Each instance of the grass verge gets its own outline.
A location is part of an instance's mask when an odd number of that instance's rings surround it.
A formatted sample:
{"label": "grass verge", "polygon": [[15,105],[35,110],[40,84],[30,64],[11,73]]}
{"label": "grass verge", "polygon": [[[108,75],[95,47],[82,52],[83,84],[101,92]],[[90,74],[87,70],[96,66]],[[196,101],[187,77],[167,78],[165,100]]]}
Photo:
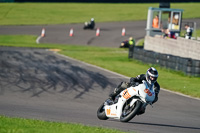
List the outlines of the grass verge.
{"label": "grass verge", "polygon": [[[78,23],[82,23],[89,20],[91,17],[95,17],[96,22],[122,21],[145,20],[147,19],[147,12],[149,7],[159,7],[159,3],[149,3],[143,4],[139,3],[125,4],[120,4],[86,3],[0,3],[0,25],[27,25],[50,24],[57,24]],[[197,9],[200,9],[200,3],[171,3],[171,8],[184,9],[183,18],[200,18],[200,15]]]}
{"label": "grass verge", "polygon": [[136,45],[137,46],[144,46],[144,38],[142,39],[140,39]]}
{"label": "grass verge", "polygon": [[0,132],[3,133],[124,133],[121,131],[112,129],[97,127],[83,126],[85,125],[79,124],[64,123],[58,122],[50,122],[38,120],[25,119],[21,118],[13,118],[2,116],[0,116]]}
{"label": "grass verge", "polygon": [[[55,44],[36,44],[35,41],[36,37],[34,36],[25,36],[21,35],[11,36],[1,35],[0,38],[0,46],[5,46],[24,47],[47,48],[52,48],[61,49],[60,53],[71,57],[88,63],[93,64],[112,71],[131,77],[136,76],[142,73],[145,73],[148,68],[148,67],[153,66],[150,64],[145,64],[136,60],[129,60],[128,57],[128,53],[126,49],[112,48],[106,48],[90,46],[67,45]],[[193,77],[185,76],[183,73],[155,66],[158,70],[159,71],[159,75],[158,82],[160,83],[161,87],[172,91],[178,92],[195,97],[199,97],[200,99],[200,91],[199,87],[200,79],[199,77]]]}

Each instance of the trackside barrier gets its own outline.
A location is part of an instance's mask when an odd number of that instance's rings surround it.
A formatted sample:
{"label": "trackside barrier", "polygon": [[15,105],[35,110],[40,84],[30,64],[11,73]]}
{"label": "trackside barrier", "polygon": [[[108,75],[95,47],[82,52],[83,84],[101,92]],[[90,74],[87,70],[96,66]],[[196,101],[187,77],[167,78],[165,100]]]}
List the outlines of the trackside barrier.
{"label": "trackside barrier", "polygon": [[73,28],[71,28],[69,34],[70,37],[74,36],[74,33]]}
{"label": "trackside barrier", "polygon": [[96,36],[100,36],[100,28],[97,28],[96,32]]}
{"label": "trackside barrier", "polygon": [[45,28],[43,28],[41,33],[41,37],[45,37]]}
{"label": "trackside barrier", "polygon": [[200,77],[200,60],[197,60],[189,58],[183,58],[183,57],[166,54],[163,54],[155,52],[142,49],[138,48],[135,48],[134,51],[134,58],[141,61],[145,63],[155,64],[156,65],[160,65],[162,67],[168,68],[174,70],[181,71],[185,73],[187,75]]}
{"label": "trackside barrier", "polygon": [[125,36],[125,32],[126,32],[125,28],[122,28],[122,34],[120,35]]}

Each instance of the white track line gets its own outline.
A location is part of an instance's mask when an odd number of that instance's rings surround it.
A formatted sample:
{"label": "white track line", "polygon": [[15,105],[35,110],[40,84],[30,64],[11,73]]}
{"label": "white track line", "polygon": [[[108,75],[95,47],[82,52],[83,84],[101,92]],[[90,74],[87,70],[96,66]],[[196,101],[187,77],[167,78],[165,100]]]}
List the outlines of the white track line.
{"label": "white track line", "polygon": [[39,44],[41,42],[39,42],[42,37],[43,36],[38,36],[37,40],[36,38],[36,43]]}
{"label": "white track line", "polygon": [[[125,78],[129,80],[131,78],[126,76],[125,76],[121,74],[108,70],[95,65],[89,64],[85,62],[72,58],[58,53],[57,52],[53,52],[56,54],[65,58],[79,62],[85,64],[85,65],[100,69],[101,70],[114,74],[121,77]],[[161,89],[161,90],[172,93],[183,96],[189,98],[197,100],[200,100],[200,98],[197,98],[190,96],[177,92],[172,91],[162,88]]]}

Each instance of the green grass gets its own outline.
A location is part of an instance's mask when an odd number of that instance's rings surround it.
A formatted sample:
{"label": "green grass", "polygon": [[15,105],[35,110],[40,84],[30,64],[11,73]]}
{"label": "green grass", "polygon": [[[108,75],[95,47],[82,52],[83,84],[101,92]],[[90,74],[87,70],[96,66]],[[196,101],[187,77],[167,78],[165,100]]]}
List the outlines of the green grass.
{"label": "green grass", "polygon": [[106,128],[96,127],[85,126],[81,124],[64,123],[58,122],[50,122],[38,120],[25,119],[21,118],[13,118],[2,116],[0,116],[0,132],[3,133],[123,133],[122,131],[111,129]]}
{"label": "green grass", "polygon": [[144,37],[143,39],[141,39],[137,42],[139,43],[135,45],[138,46],[144,46]]}
{"label": "green grass", "polygon": [[[96,22],[124,21],[143,20],[147,20],[147,12],[149,7],[159,7],[158,3],[149,4],[151,3],[145,4],[106,4],[84,3],[86,4],[80,3],[0,3],[0,25],[27,25],[50,24],[57,24],[78,23],[82,23],[89,20],[91,17],[95,17]],[[200,18],[199,10],[196,10],[200,8],[200,3],[171,3],[171,8],[184,9],[183,18]]]}
{"label": "green grass", "polygon": [[[146,71],[151,65],[147,64],[143,64],[143,63],[136,60],[129,60],[128,57],[128,53],[126,49],[110,48],[106,48],[90,46],[67,45],[55,44],[36,44],[35,41],[36,37],[34,36],[7,36],[1,35],[0,38],[0,45],[3,46],[27,47],[50,48],[58,48],[63,50],[60,53],[71,57],[76,59],[90,63],[118,73],[131,77],[132,76],[136,76],[142,73],[145,73]],[[182,73],[162,68],[155,66],[158,70],[159,71],[159,75],[158,82],[160,83],[161,87],[170,90],[178,92],[195,97],[199,97],[200,99],[200,91],[199,87],[200,79],[199,77],[192,77],[186,76]]]}
{"label": "green grass", "polygon": [[[198,37],[200,37],[200,29],[197,29],[196,32],[196,36]],[[193,32],[193,36],[195,36],[194,34]]]}

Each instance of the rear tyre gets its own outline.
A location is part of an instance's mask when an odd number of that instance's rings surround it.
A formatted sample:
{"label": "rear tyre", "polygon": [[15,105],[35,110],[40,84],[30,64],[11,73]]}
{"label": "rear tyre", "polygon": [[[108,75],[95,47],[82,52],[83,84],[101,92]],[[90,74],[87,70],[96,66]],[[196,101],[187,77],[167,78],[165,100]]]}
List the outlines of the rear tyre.
{"label": "rear tyre", "polygon": [[133,107],[128,108],[130,109],[124,109],[127,107],[124,107],[122,111],[122,115],[120,117],[120,121],[122,122],[126,122],[130,121],[134,116],[135,118],[135,114],[136,116],[139,111],[142,105],[142,102],[138,100],[139,101],[136,101],[134,105],[133,106]]}
{"label": "rear tyre", "polygon": [[107,120],[108,118],[105,113],[105,110],[104,105],[105,107],[104,102],[99,108],[97,111],[97,117],[101,120]]}

